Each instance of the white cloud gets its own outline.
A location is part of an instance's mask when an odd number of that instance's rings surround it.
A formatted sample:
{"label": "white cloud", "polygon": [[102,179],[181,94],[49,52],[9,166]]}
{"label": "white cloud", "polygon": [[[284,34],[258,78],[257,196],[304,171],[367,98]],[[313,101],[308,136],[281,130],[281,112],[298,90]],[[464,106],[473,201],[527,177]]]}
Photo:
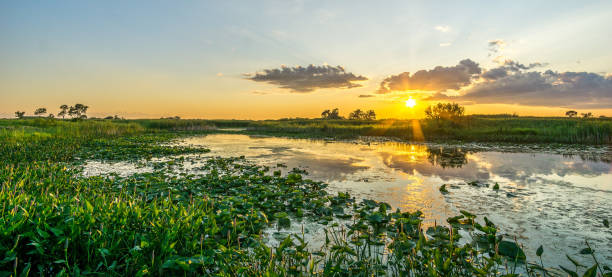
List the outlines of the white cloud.
{"label": "white cloud", "polygon": [[450,27],[445,25],[444,26],[440,25],[438,26],[436,26],[435,29],[441,32],[445,33],[449,31],[450,31]]}
{"label": "white cloud", "polygon": [[451,45],[453,43],[447,42],[443,43],[438,44],[441,46],[439,47],[446,47]]}

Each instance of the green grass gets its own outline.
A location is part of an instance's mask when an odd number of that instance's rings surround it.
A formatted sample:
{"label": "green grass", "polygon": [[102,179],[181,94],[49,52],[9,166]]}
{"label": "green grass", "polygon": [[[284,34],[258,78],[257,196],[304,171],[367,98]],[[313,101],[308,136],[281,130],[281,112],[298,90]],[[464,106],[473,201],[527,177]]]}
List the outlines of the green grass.
{"label": "green grass", "polygon": [[279,134],[285,134],[290,136],[352,138],[359,136],[389,137],[410,140],[424,140],[429,141],[452,140],[475,142],[545,143],[592,144],[612,144],[612,119],[581,119],[522,117],[508,118],[466,117],[455,122],[430,120],[389,120],[367,121],[337,120],[300,120],[254,121],[248,127],[249,131],[258,133]]}
{"label": "green grass", "polygon": [[219,128],[245,128],[245,133],[312,138],[330,137],[335,138],[355,138],[359,136],[385,137],[416,141],[446,141],[524,143],[602,144],[612,144],[612,119],[604,118],[583,119],[579,118],[566,118],[482,116],[467,116],[456,121],[434,120],[378,120],[374,121],[352,120],[290,119],[256,121],[242,120],[200,120],[164,119],[116,120],[87,120],[79,123],[70,121],[42,119],[0,120],[0,135],[6,136],[7,132],[24,131],[30,133],[44,129],[46,133],[67,135],[82,132],[84,137],[102,137],[147,132],[219,132]]}
{"label": "green grass", "polygon": [[[165,132],[130,121],[45,121],[27,120],[0,121],[0,225],[0,276],[82,276],[195,276],[204,275],[227,276],[369,276],[382,274],[405,276],[513,276],[519,267],[526,276],[543,275],[543,266],[524,262],[524,254],[514,242],[498,235],[497,227],[486,219],[480,225],[468,211],[444,224],[422,231],[422,213],[391,211],[389,204],[366,200],[358,202],[347,193],[331,195],[325,191],[326,184],[306,179],[298,170],[284,176],[273,169],[248,163],[242,158],[205,158],[198,156],[207,149],[167,145],[179,134]],[[281,228],[314,220],[327,229],[323,249],[310,251],[301,234],[286,237],[276,248],[263,244],[262,233],[268,228]],[[82,161],[88,159],[139,162],[154,168],[153,172],[138,173],[124,177],[114,174],[102,176],[84,177],[80,175]],[[611,275],[610,270],[595,260],[589,268],[579,265],[566,271]],[[474,236],[474,243],[458,244],[459,230],[465,230]],[[167,157],[162,161],[146,161],[152,157]],[[588,246],[583,252],[589,255],[593,250]],[[201,173],[195,173],[190,167],[195,165]]]}

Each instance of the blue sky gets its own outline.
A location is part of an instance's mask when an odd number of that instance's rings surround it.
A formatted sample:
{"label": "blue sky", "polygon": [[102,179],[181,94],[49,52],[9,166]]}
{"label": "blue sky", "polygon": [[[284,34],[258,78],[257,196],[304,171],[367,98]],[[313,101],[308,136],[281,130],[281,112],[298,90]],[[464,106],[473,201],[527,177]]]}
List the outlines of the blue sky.
{"label": "blue sky", "polygon": [[[274,118],[292,116],[316,116],[323,107],[338,106],[346,110],[362,107],[379,109],[389,117],[407,116],[395,110],[405,93],[364,98],[357,97],[374,93],[382,80],[391,75],[432,69],[437,66],[454,66],[462,59],[471,59],[487,70],[500,65],[497,56],[527,64],[538,62],[544,64],[539,70],[589,72],[607,76],[612,70],[612,55],[609,49],[612,42],[612,5],[611,1],[438,1],[282,1],[3,1],[0,5],[0,92],[0,113],[8,117],[17,109],[32,110],[37,106],[54,107],[64,103],[86,102],[94,114],[122,114],[128,117],[152,117],[177,114],[187,117],[228,118]],[[317,89],[310,93],[296,93],[269,83],[251,81],[242,74],[282,67],[310,65],[341,65],[348,72],[367,77],[360,87]],[[506,106],[514,103],[492,103],[527,113],[555,112],[566,107]],[[504,44],[494,52],[487,46],[491,40],[501,40]],[[487,111],[489,103],[479,106],[473,101],[473,111]],[[611,107],[595,107],[605,113]]]}

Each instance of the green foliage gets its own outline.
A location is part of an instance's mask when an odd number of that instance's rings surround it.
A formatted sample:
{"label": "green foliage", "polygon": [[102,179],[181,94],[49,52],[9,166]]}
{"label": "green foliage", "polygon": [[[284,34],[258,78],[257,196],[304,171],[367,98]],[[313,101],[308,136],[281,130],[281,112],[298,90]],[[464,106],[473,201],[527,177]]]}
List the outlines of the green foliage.
{"label": "green foliage", "polygon": [[442,119],[447,120],[454,120],[459,118],[463,116],[465,111],[465,108],[456,103],[436,103],[438,104],[428,106],[425,111],[425,114],[428,119],[433,119],[438,120]]}

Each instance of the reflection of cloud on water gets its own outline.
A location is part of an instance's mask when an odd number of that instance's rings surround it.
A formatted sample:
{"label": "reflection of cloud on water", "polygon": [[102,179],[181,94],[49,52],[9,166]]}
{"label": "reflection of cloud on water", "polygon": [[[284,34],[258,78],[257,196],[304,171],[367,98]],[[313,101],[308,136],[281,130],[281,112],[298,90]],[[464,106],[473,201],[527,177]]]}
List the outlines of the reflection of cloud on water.
{"label": "reflection of cloud on water", "polygon": [[[606,163],[586,161],[576,157],[569,161],[567,157],[563,157],[559,155],[547,154],[513,153],[485,152],[453,157],[446,161],[440,157],[439,152],[428,156],[426,161],[422,156],[415,161],[414,156],[409,154],[396,154],[392,152],[379,152],[380,157],[386,166],[411,175],[415,171],[424,176],[437,176],[443,180],[462,179],[467,181],[476,180],[486,180],[495,175],[515,182],[526,183],[535,175],[557,175],[563,177],[573,175],[580,175],[586,177],[594,177],[611,173],[611,165]],[[448,164],[453,161],[460,163]]]}
{"label": "reflection of cloud on water", "polygon": [[473,163],[467,162],[463,167],[451,167],[443,168],[440,166],[432,164],[425,159],[414,161],[411,155],[407,154],[403,154],[399,155],[387,152],[380,152],[379,154],[387,167],[409,174],[414,174],[415,171],[424,176],[436,176],[445,181],[457,179],[470,180],[480,180],[489,178],[489,172],[479,168],[477,163]]}
{"label": "reflection of cloud on water", "polygon": [[363,170],[367,170],[370,166],[360,165],[359,163],[363,162],[363,159],[351,158],[347,158],[323,157],[308,153],[300,153],[300,155],[293,156],[283,161],[289,168],[297,167],[307,169],[310,178],[315,178],[319,180],[330,181],[343,181],[347,179],[347,176],[351,175]]}
{"label": "reflection of cloud on water", "polygon": [[[277,146],[252,146],[247,148],[251,149],[255,149],[257,150],[262,149],[270,151],[273,154],[281,154],[286,152],[292,149],[292,147],[283,146],[285,147]],[[260,156],[255,156],[258,157]]]}

